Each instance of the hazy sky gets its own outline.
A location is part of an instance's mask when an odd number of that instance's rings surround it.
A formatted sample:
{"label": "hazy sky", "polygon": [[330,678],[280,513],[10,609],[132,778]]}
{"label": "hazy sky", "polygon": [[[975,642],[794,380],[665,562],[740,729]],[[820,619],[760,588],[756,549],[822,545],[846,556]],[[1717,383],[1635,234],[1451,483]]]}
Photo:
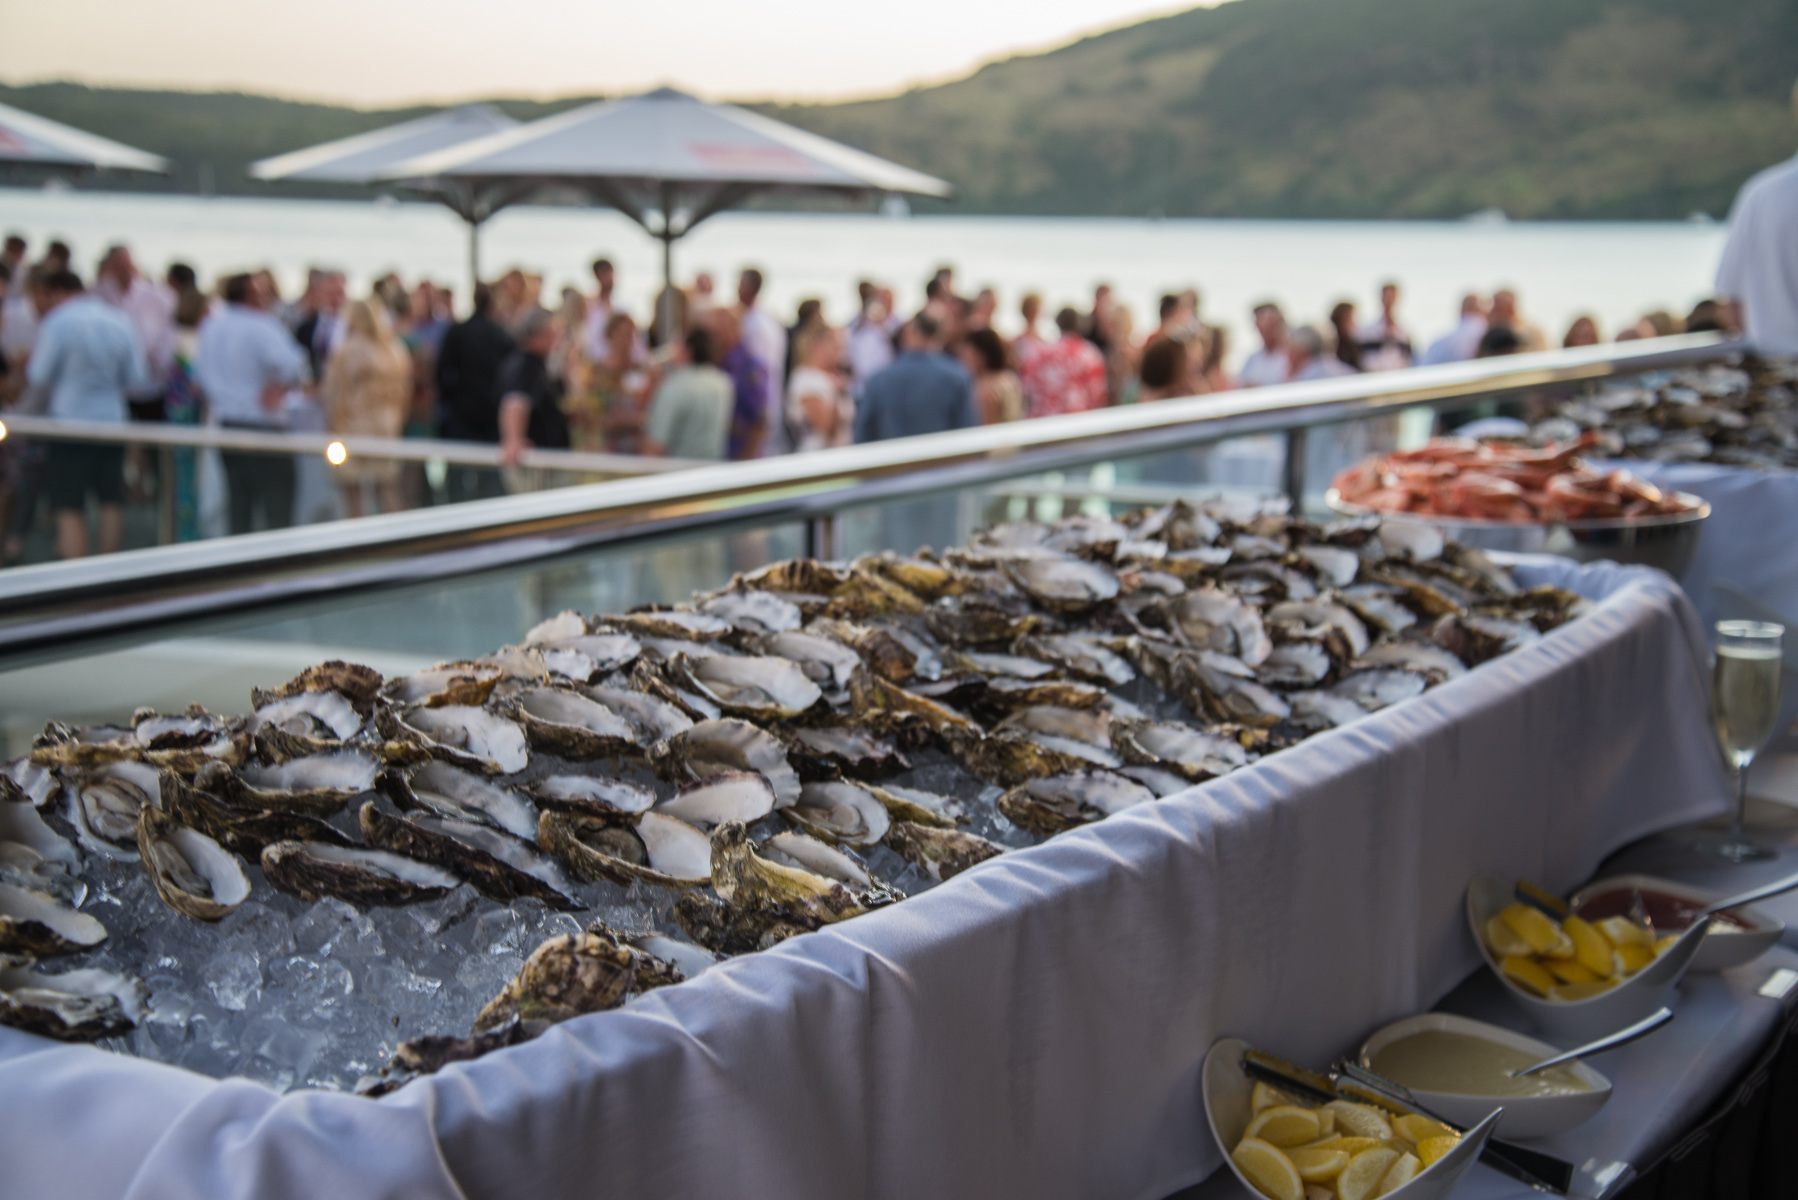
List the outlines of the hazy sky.
{"label": "hazy sky", "polygon": [[240,89],[377,106],[416,100],[630,91],[669,81],[712,98],[836,97],[890,93],[911,83],[952,77],[1009,52],[1047,48],[1086,33],[1216,0],[1037,0],[1027,5],[978,0],[902,0],[876,4],[806,0],[656,0],[626,4],[603,0],[296,0],[0,0],[0,79],[10,84],[53,79],[203,90]]}

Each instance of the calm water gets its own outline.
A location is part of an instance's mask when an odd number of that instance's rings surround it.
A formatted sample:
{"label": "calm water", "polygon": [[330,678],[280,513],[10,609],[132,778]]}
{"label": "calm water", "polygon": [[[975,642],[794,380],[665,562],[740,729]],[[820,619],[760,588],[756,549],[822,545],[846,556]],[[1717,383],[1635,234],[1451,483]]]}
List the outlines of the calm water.
{"label": "calm water", "polygon": [[[959,291],[990,284],[1000,290],[1005,330],[1015,323],[1015,301],[1026,290],[1041,290],[1050,305],[1089,303],[1093,284],[1110,282],[1144,327],[1162,291],[1199,287],[1206,317],[1233,333],[1233,360],[1247,351],[1249,306],[1267,297],[1280,301],[1294,320],[1322,322],[1336,300],[1351,299],[1371,316],[1381,279],[1398,278],[1407,290],[1401,313],[1419,339],[1432,339],[1452,326],[1463,291],[1515,287],[1527,314],[1555,337],[1582,311],[1597,316],[1606,335],[1654,308],[1683,312],[1708,293],[1725,232],[1723,226],[1680,223],[1294,222],[985,217],[890,218],[852,214],[724,214],[676,246],[677,277],[708,269],[723,282],[743,265],[758,264],[769,278],[768,297],[784,315],[804,296],[822,297],[833,321],[852,316],[855,279],[867,276],[895,286],[902,308],[920,303],[924,279],[939,263],[955,265]],[[268,265],[293,289],[311,263],[344,268],[358,289],[389,269],[451,281],[466,297],[466,237],[460,221],[434,205],[0,191],[0,229],[24,232],[37,248],[52,236],[69,241],[85,274],[108,243],[125,239],[153,269],[179,256],[204,274]],[[643,315],[660,277],[659,245],[619,214],[600,209],[526,208],[503,212],[483,230],[482,267],[489,273],[514,265],[543,274],[550,285],[591,284],[584,265],[599,253],[616,261],[626,303]]]}

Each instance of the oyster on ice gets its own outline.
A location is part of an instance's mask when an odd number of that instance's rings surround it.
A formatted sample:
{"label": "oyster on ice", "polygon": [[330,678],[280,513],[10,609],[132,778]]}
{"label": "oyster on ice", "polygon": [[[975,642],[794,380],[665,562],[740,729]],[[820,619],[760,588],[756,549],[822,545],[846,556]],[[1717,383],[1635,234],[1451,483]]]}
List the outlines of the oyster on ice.
{"label": "oyster on ice", "polygon": [[891,784],[876,786],[869,784],[867,788],[887,809],[894,822],[906,822],[942,828],[954,828],[968,819],[960,802],[951,797],[923,790]]}
{"label": "oyster on ice", "polygon": [[1022,651],[1056,664],[1073,674],[1101,686],[1119,686],[1130,683],[1137,675],[1127,660],[1095,638],[1078,635],[1047,635],[1023,640],[1018,647]]}
{"label": "oyster on ice", "polygon": [[1233,655],[1249,666],[1259,665],[1273,649],[1260,611],[1236,594],[1216,587],[1196,588],[1170,602],[1167,612],[1172,623],[1193,647]]}
{"label": "oyster on ice", "polygon": [[300,757],[334,749],[354,736],[362,726],[364,718],[349,698],[338,692],[327,691],[302,691],[279,697],[267,697],[267,703],[257,708],[252,719],[252,734],[259,749],[277,759]]}
{"label": "oyster on ice", "polygon": [[1045,836],[1096,820],[1155,798],[1153,792],[1134,780],[1107,771],[1077,771],[1030,780],[1006,792],[998,801],[999,811],[1020,827]]}
{"label": "oyster on ice", "polygon": [[157,769],[143,762],[121,761],[106,764],[64,781],[64,790],[69,797],[68,816],[82,845],[108,858],[136,859],[136,834],[139,812],[160,803],[160,777]]}
{"label": "oyster on ice", "polygon": [[349,800],[372,790],[380,770],[380,760],[365,750],[345,748],[288,760],[274,765],[247,764],[235,775],[213,774],[223,790],[219,793],[225,801],[244,807],[300,812],[326,818],[341,810]]}
{"label": "oyster on ice", "polygon": [[867,911],[843,883],[802,868],[790,867],[765,859],[750,841],[744,824],[732,821],[717,828],[711,835],[712,884],[719,897],[737,907],[780,913],[812,926],[844,920]]}
{"label": "oyster on ice", "polygon": [[651,761],[662,776],[678,781],[698,782],[716,775],[734,771],[758,772],[768,780],[781,804],[790,804],[799,797],[800,779],[787,760],[785,747],[775,738],[748,722],[730,718],[703,721],[651,748]]}
{"label": "oyster on ice", "polygon": [[106,939],[108,930],[96,919],[71,907],[51,894],[26,889],[7,883],[0,883],[0,953],[14,952],[36,957],[46,957],[88,950]]}
{"label": "oyster on ice", "polygon": [[804,784],[796,805],[781,811],[785,817],[813,835],[829,842],[865,847],[877,844],[885,834],[890,823],[887,808],[871,790],[843,781]]}
{"label": "oyster on ice", "polygon": [[580,875],[590,880],[610,880],[627,887],[634,879],[670,888],[691,888],[708,882],[711,871],[710,842],[703,832],[679,818],[652,811],[641,814],[632,823],[578,813],[547,811],[541,814],[537,842]]}
{"label": "oyster on ice", "polygon": [[582,907],[570,894],[572,885],[556,861],[531,844],[484,825],[419,813],[404,818],[381,811],[372,800],[360,808],[359,821],[364,840],[371,846],[437,865],[455,873],[490,898],[507,902],[524,896],[535,897],[550,907],[567,911]]}
{"label": "oyster on ice", "polygon": [[110,726],[75,728],[52,720],[33,741],[29,758],[34,764],[45,767],[90,767],[139,758],[143,749],[133,730]]}
{"label": "oyster on ice", "polygon": [[440,760],[431,760],[406,776],[393,771],[385,772],[378,781],[379,789],[401,809],[425,809],[443,816],[494,826],[522,839],[534,839],[537,827],[537,813],[517,792],[492,782],[487,777],[470,772]]}
{"label": "oyster on ice", "polygon": [[653,791],[626,780],[587,775],[559,774],[539,778],[521,789],[543,808],[602,817],[646,812],[655,804]]}
{"label": "oyster on ice", "polygon": [[211,922],[220,920],[244,902],[250,894],[250,883],[236,857],[207,835],[181,825],[160,809],[148,806],[141,812],[138,834],[139,852],[158,894],[169,907],[189,918]]}
{"label": "oyster on ice", "polygon": [[1166,768],[1192,782],[1223,775],[1246,764],[1249,759],[1248,751],[1236,740],[1223,734],[1172,722],[1121,722],[1113,728],[1113,743],[1121,755],[1131,763]]}
{"label": "oyster on ice", "polygon": [[607,934],[588,932],[549,938],[536,948],[515,978],[477,1015],[472,1028],[476,1035],[491,1033],[517,1020],[529,1035],[572,1017],[618,1007],[633,993],[679,982],[683,977],[677,968]]}
{"label": "oyster on ice", "polygon": [[96,968],[81,969],[50,975],[0,955],[0,1024],[66,1042],[82,1042],[123,1035],[134,1028],[146,1002],[146,990],[140,980]]}
{"label": "oyster on ice", "polygon": [[491,774],[512,774],[524,770],[530,760],[523,731],[518,724],[480,708],[464,705],[444,704],[433,707],[416,708],[397,719],[400,733],[409,733],[418,739],[426,750],[435,756]]}
{"label": "oyster on ice", "polygon": [[699,890],[682,892],[672,909],[673,919],[694,942],[712,952],[723,955],[740,955],[764,950],[786,939],[809,931],[816,924],[795,918],[784,912],[747,908],[726,902]]}
{"label": "oyster on ice", "polygon": [[606,618],[606,623],[639,636],[704,641],[718,640],[733,632],[735,627],[727,620],[710,614],[675,610],[635,612]]}
{"label": "oyster on ice", "polygon": [[[531,743],[548,752],[569,758],[587,759],[638,748],[636,727],[624,717],[589,696],[551,688],[535,688],[520,693],[513,701],[513,710]],[[512,760],[493,755],[504,770]]]}
{"label": "oyster on ice", "polygon": [[[711,826],[730,821],[752,823],[774,811],[776,799],[773,789],[764,776],[753,772],[727,772],[681,789],[674,797],[655,806],[653,811],[698,825]],[[805,803],[805,788],[801,789],[800,805]]]}
{"label": "oyster on ice", "polygon": [[897,820],[889,829],[886,839],[887,844],[909,862],[923,870],[934,880],[946,880],[980,862],[1003,853],[1003,847],[971,833]]}
{"label": "oyster on ice", "polygon": [[478,705],[484,703],[506,673],[499,664],[487,662],[444,663],[413,675],[391,680],[382,691],[394,703],[404,706]]}
{"label": "oyster on ice", "polygon": [[792,730],[793,749],[789,757],[797,760],[808,778],[829,778],[840,772],[856,776],[883,775],[909,767],[909,761],[892,740],[853,726],[806,726]]}
{"label": "oyster on ice", "polygon": [[[853,649],[834,638],[810,632],[784,631],[761,640],[760,648],[765,654],[782,658],[797,664],[808,677],[821,687],[827,686],[837,691],[847,687],[851,675],[863,659]],[[907,652],[904,673],[900,678],[909,677],[911,670],[911,656]]]}
{"label": "oyster on ice", "polygon": [[798,664],[784,658],[759,656],[688,658],[679,655],[670,663],[673,670],[692,688],[727,713],[761,719],[782,719],[795,717],[821,700],[821,690]]}
{"label": "oyster on ice", "polygon": [[326,842],[293,840],[270,843],[260,852],[260,869],[273,887],[312,903],[328,895],[361,907],[402,905],[443,896],[462,882],[456,874],[437,866],[391,852]]}
{"label": "oyster on ice", "polygon": [[564,640],[547,643],[537,648],[548,672],[579,683],[586,683],[595,678],[627,667],[637,659],[643,649],[637,639],[626,633],[606,633],[570,637]]}
{"label": "oyster on ice", "polygon": [[271,842],[291,840],[317,840],[348,845],[350,839],[319,818],[297,810],[265,808],[234,803],[226,797],[243,797],[247,795],[229,767],[215,763],[201,769],[190,784],[173,771],[164,770],[160,784],[165,806],[179,823],[204,833],[228,849],[253,860]]}
{"label": "oyster on ice", "polygon": [[641,747],[648,747],[661,740],[691,728],[694,722],[675,704],[646,692],[599,686],[591,686],[579,690],[583,694],[610,709],[632,725],[636,743]]}
{"label": "oyster on ice", "polygon": [[707,614],[729,622],[738,629],[750,633],[776,633],[798,629],[802,623],[802,612],[794,603],[772,592],[757,590],[719,592],[699,606]]}

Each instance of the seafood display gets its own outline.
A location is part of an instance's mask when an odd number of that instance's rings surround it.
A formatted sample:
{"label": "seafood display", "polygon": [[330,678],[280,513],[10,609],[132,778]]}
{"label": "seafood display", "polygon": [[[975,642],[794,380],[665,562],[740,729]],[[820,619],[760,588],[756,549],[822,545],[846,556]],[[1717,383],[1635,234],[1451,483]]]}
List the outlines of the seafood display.
{"label": "seafood display", "polygon": [[1559,404],[1553,415],[1531,426],[1529,440],[1539,446],[1568,441],[1588,433],[1596,436],[1592,456],[1675,462],[1707,462],[1762,469],[1798,468],[1798,361],[1750,358],[1740,368],[1716,365],[1603,386]]}
{"label": "seafood display", "polygon": [[326,662],[251,698],[248,714],[138,712],[114,727],[46,726],[27,757],[0,768],[0,1022],[269,1084],[387,1091],[415,1075],[533,1037],[550,1025],[689,978],[718,962],[894,904],[1003,853],[1163,798],[1445,683],[1578,617],[1586,602],[1557,588],[1522,588],[1484,556],[1409,523],[1362,517],[1315,525],[1270,508],[1217,501],[993,528],[943,553],[773,563],[685,604],[614,615],[558,612],[494,653],[390,679],[356,663]]}
{"label": "seafood display", "polygon": [[1372,510],[1449,518],[1539,523],[1596,519],[1625,519],[1675,515],[1693,511],[1699,506],[1681,494],[1669,494],[1625,470],[1598,471],[1578,456],[1601,446],[1603,437],[1586,431],[1571,441],[1540,449],[1462,438],[1436,438],[1416,449],[1373,456],[1340,472],[1331,483],[1342,503]]}

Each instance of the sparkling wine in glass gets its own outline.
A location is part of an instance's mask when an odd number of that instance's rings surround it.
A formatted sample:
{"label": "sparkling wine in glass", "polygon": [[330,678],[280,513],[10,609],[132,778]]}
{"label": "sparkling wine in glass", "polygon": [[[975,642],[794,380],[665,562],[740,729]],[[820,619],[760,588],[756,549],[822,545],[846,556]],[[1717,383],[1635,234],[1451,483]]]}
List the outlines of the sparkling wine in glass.
{"label": "sparkling wine in glass", "polygon": [[1739,862],[1772,857],[1773,851],[1748,841],[1745,829],[1747,777],[1752,760],[1773,736],[1781,697],[1782,645],[1783,625],[1751,621],[1721,621],[1717,626],[1718,641],[1713,683],[1713,720],[1726,758],[1737,773],[1738,793],[1735,813],[1727,837],[1703,844],[1702,850]]}

